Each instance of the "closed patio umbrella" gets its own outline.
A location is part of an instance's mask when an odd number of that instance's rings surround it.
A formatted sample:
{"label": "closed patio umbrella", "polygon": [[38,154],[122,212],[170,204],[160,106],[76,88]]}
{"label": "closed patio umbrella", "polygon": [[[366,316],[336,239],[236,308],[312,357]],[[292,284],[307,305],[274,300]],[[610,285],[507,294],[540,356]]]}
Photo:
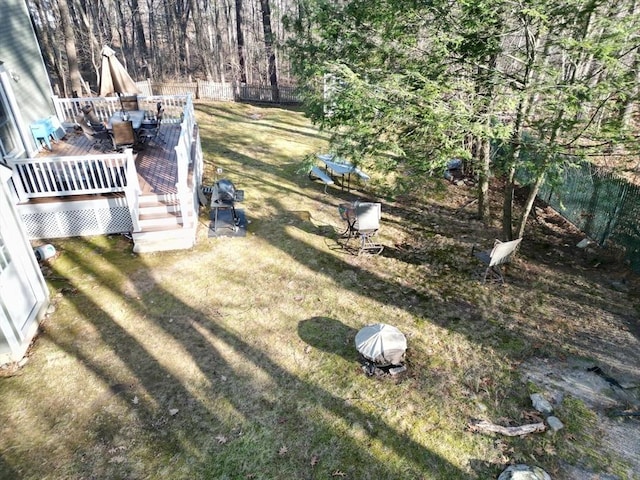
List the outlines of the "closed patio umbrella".
{"label": "closed patio umbrella", "polygon": [[99,96],[107,96],[114,93],[119,95],[122,94],[136,94],[141,93],[125,68],[117,58],[114,50],[107,46],[104,46],[101,53],[102,57],[102,64],[99,81]]}

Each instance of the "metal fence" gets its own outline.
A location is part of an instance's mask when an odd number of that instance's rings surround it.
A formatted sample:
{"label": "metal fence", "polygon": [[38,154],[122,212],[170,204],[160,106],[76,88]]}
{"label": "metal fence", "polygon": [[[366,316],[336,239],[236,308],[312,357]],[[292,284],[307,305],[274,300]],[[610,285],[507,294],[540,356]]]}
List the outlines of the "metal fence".
{"label": "metal fence", "polygon": [[553,184],[545,183],[539,192],[538,196],[581,230],[585,235],[602,245],[611,242],[625,251],[625,257],[635,272],[640,273],[640,186],[634,185],[610,172],[602,170],[587,162],[582,162],[575,167],[566,169],[559,182]]}
{"label": "metal fence", "polygon": [[302,100],[295,87],[280,86],[276,88],[270,86],[248,85],[239,85],[231,83],[225,83],[204,81],[188,82],[154,82],[150,80],[135,83],[144,95],[179,95],[192,94],[194,98],[218,101],[233,101],[278,104],[300,104]]}

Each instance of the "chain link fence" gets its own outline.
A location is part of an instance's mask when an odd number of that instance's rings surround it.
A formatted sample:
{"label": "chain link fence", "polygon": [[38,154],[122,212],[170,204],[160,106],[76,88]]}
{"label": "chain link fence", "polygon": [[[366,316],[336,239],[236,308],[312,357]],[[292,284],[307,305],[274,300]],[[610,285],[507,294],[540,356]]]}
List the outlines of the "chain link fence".
{"label": "chain link fence", "polygon": [[610,172],[605,171],[587,162],[581,162],[573,168],[565,169],[558,182],[545,182],[537,196],[543,200],[581,230],[586,236],[602,245],[612,243],[624,251],[625,257],[634,271],[640,273],[640,186],[634,185]]}

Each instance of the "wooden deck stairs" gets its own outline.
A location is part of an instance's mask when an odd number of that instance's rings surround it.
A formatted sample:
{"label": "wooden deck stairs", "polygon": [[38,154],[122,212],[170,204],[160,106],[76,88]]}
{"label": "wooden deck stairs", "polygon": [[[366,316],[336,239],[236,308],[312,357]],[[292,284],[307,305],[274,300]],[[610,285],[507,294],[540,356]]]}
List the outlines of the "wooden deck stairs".
{"label": "wooden deck stairs", "polygon": [[144,194],[139,197],[139,220],[141,231],[132,233],[134,244],[133,252],[140,253],[193,248],[195,241],[195,231],[197,227],[197,219],[192,205],[188,206],[189,216],[183,219],[175,194]]}

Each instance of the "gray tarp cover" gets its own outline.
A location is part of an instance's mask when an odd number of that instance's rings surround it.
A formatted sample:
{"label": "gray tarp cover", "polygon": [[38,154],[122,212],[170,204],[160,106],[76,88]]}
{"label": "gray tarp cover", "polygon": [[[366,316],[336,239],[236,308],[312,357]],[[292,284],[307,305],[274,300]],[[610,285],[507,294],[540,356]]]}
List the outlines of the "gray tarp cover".
{"label": "gray tarp cover", "polygon": [[372,361],[381,366],[394,365],[400,364],[403,360],[407,345],[405,336],[395,327],[385,324],[380,323],[366,326],[357,333],[355,339],[355,344],[358,351],[367,359]]}

